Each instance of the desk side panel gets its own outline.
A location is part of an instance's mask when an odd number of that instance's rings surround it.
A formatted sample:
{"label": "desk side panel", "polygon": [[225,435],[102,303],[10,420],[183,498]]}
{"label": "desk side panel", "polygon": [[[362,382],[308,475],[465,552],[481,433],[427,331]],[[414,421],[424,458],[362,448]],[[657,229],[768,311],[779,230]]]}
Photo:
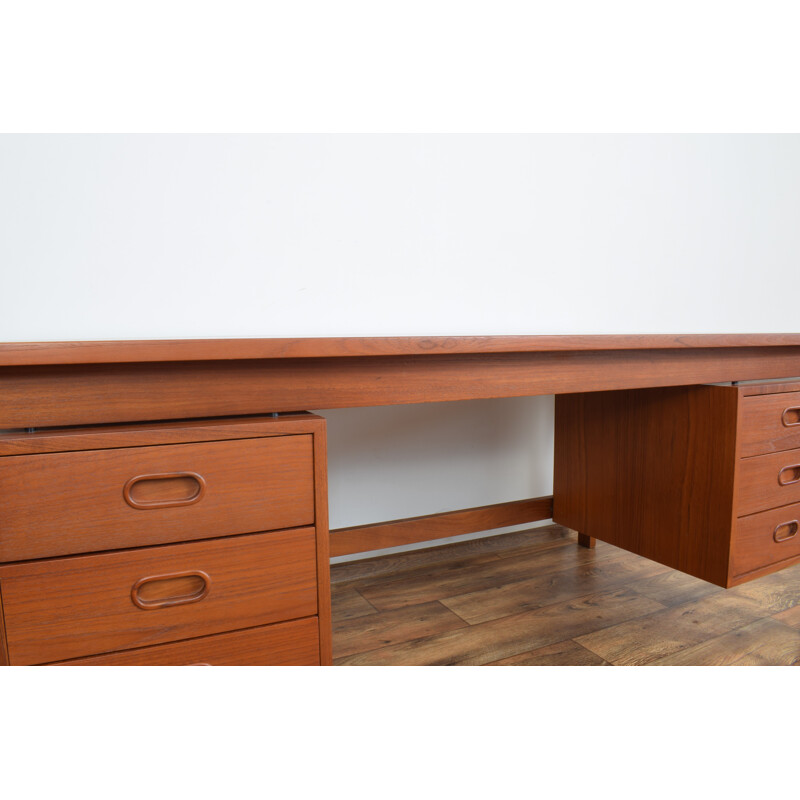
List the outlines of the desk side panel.
{"label": "desk side panel", "polygon": [[737,394],[734,387],[693,386],[563,396],[556,399],[554,498],[554,520],[580,532],[719,585],[727,585],[729,545],[733,511]]}

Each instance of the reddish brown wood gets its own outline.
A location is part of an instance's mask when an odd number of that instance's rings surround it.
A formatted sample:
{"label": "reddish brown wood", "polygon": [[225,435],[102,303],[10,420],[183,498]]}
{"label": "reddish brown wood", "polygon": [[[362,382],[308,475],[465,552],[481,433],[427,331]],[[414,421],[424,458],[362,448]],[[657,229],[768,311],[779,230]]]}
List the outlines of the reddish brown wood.
{"label": "reddish brown wood", "polygon": [[2,586],[0,586],[0,666],[4,666],[8,665],[7,643],[6,640],[2,598]]}
{"label": "reddish brown wood", "polygon": [[[203,542],[35,562],[0,567],[0,585],[2,589],[10,663],[15,664],[44,663],[145,646],[317,614],[316,545],[314,528],[289,531],[233,537]],[[210,577],[212,591],[199,603],[144,610],[131,601],[131,587],[143,577],[154,574],[203,571]]]}
{"label": "reddish brown wood", "polygon": [[0,456],[131,447],[281,436],[315,432],[324,421],[320,416],[303,412],[276,416],[260,416],[129,424],[98,425],[89,427],[48,428],[34,432],[8,431],[0,433]]}
{"label": "reddish brown wood", "polygon": [[488,353],[422,354],[399,356],[319,357],[73,365],[11,366],[0,369],[0,428],[6,428],[126,422],[151,419],[185,419],[305,409],[365,406],[590,391],[653,386],[665,386],[800,374],[800,345],[771,345],[698,347],[683,345],[661,349],[551,350]]}
{"label": "reddish brown wood", "polygon": [[316,418],[317,422],[314,438],[314,480],[317,547],[317,571],[319,660],[322,665],[332,665],[332,636],[330,570],[330,545],[328,512],[327,443],[325,420],[321,418]]}
{"label": "reddish brown wood", "polygon": [[585,351],[649,349],[800,346],[800,334],[680,334],[465,336],[406,337],[352,337],[99,341],[10,343],[0,344],[0,366],[16,366],[42,364],[70,364],[294,358],[327,358],[375,356],[564,351]]}
{"label": "reddish brown wood", "polygon": [[[797,560],[800,556],[800,503],[786,506],[739,518],[736,522],[731,551],[731,574],[735,577],[739,577],[758,569],[772,566],[783,567],[788,560]],[[793,524],[792,528],[787,530],[786,526]],[[783,537],[787,537],[780,541],[775,540]],[[789,535],[795,530],[794,535]]]}
{"label": "reddish brown wood", "polygon": [[140,578],[131,589],[131,599],[136,606],[144,610],[148,610],[192,603],[201,601],[206,597],[211,589],[211,578],[206,573],[196,570],[177,573],[150,575]]}
{"label": "reddish brown wood", "polygon": [[338,556],[425,541],[548,519],[552,516],[552,496],[542,497],[386,522],[331,530],[331,555]]}
{"label": "reddish brown wood", "polygon": [[800,502],[800,450],[790,450],[772,454],[742,459],[740,466],[740,477],[737,494],[737,515],[742,516],[793,503]]}
{"label": "reddish brown wood", "polygon": [[[205,538],[314,524],[313,452],[311,435],[266,438],[20,456],[0,458],[0,504],[3,510],[0,525],[0,562]],[[200,501],[187,505],[157,505],[143,510],[127,504],[123,488],[135,477],[151,474],[165,474],[189,471],[199,474],[207,486]],[[159,490],[169,496],[170,486]]]}
{"label": "reddish brown wood", "polygon": [[591,536],[717,584],[727,585],[730,538],[733,516],[738,390],[734,387],[695,386],[666,389],[569,395],[556,398],[554,501],[554,521]]}
{"label": "reddish brown wood", "polygon": [[742,396],[742,410],[740,454],[744,457],[759,455],[796,448],[800,448],[800,392],[772,393],[759,396]]}
{"label": "reddish brown wood", "polygon": [[800,556],[797,556],[769,564],[738,576],[732,575],[729,580],[727,589],[733,587],[749,582],[792,566],[800,562]]}
{"label": "reddish brown wood", "polygon": [[69,666],[147,666],[152,665],[171,666],[201,664],[225,666],[302,666],[319,664],[318,622],[316,616],[298,620],[167,644],[59,663]]}
{"label": "reddish brown wood", "polygon": [[732,586],[776,570],[800,559],[800,449],[757,455],[743,455],[780,446],[782,432],[776,424],[794,395],[782,391],[782,384],[769,383],[769,393],[757,394],[758,386],[738,387],[711,386],[632,392],[614,392],[556,398],[556,454],[554,520],[595,535],[599,538],[723,586]]}
{"label": "reddish brown wood", "polygon": [[596,547],[596,540],[594,537],[578,532],[578,544],[583,547],[591,549]]}
{"label": "reddish brown wood", "polygon": [[206,482],[204,477],[195,472],[183,471],[171,473],[153,473],[134,476],[128,480],[123,488],[123,498],[128,505],[135,509],[140,510],[191,505],[201,500],[205,494]]}
{"label": "reddish brown wood", "polygon": [[780,393],[795,392],[800,391],[800,379],[795,377],[793,380],[779,379],[772,379],[764,381],[750,382],[739,382],[741,396],[746,397]]}

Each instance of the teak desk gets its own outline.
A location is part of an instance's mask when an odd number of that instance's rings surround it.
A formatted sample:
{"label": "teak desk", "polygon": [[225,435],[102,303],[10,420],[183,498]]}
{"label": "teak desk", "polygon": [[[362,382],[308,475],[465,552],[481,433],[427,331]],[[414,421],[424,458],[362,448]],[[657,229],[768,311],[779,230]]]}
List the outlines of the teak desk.
{"label": "teak desk", "polygon": [[[736,335],[519,336],[207,340],[0,344],[0,496],[0,664],[330,664],[329,556],[551,518],[578,531],[581,544],[591,547],[596,537],[726,587],[800,561],[800,379],[800,334]],[[328,528],[325,421],[303,410],[534,395],[556,394],[554,495],[330,532]]]}

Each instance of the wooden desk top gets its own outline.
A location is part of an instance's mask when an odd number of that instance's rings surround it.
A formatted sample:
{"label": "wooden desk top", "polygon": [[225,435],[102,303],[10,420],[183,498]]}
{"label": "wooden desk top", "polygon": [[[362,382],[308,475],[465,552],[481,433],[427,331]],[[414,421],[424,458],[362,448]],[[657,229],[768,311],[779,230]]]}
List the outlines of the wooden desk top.
{"label": "wooden desk top", "polygon": [[772,334],[603,335],[535,336],[222,339],[157,341],[0,343],[0,428],[33,427],[194,418],[347,407],[523,396],[800,376],[800,333]]}
{"label": "wooden desk top", "polygon": [[405,337],[262,338],[51,342],[0,343],[0,367],[38,365],[231,360],[405,356],[508,353],[611,351],[800,346],[800,333],[782,333],[777,334],[672,334],[467,336]]}

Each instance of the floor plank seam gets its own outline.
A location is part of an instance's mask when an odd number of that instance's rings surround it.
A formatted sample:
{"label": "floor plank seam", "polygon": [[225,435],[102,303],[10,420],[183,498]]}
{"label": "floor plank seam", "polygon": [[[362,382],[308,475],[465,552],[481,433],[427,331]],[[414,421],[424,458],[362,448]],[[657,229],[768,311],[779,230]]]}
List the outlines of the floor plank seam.
{"label": "floor plank seam", "polygon": [[[549,665],[800,664],[800,565],[727,591],[601,542],[595,551],[579,550],[573,537],[534,536],[519,535],[505,543],[492,536],[491,551],[453,546],[446,558],[421,551],[399,562],[401,571],[366,568],[359,579],[350,572],[337,586],[342,598],[342,632],[347,635],[347,655],[333,659],[337,664],[504,665]],[[385,643],[378,646],[384,621],[386,625]]]}

